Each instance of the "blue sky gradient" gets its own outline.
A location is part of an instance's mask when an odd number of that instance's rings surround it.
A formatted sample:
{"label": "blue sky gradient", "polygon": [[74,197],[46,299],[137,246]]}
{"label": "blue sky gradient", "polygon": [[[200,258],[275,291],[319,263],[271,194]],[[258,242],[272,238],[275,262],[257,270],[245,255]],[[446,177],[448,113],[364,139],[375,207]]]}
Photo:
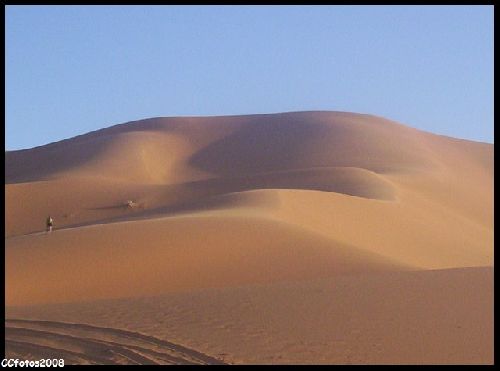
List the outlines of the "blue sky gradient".
{"label": "blue sky gradient", "polygon": [[311,110],[349,111],[383,116],[422,130],[455,137],[493,143],[493,6],[6,6],[6,109],[5,118],[6,150],[30,148],[128,121],[159,116],[200,116],[265,113]]}

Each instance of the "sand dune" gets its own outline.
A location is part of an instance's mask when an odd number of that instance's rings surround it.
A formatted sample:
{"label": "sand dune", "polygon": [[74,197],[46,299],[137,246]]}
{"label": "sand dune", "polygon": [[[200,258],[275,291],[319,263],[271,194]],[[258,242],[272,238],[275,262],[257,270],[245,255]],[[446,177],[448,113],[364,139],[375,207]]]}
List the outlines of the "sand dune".
{"label": "sand dune", "polygon": [[[8,321],[9,351],[13,354],[64,354],[74,363],[209,363],[224,359],[242,363],[476,363],[491,363],[490,306],[493,259],[493,145],[446,137],[420,131],[381,117],[351,113],[314,111],[242,116],[155,118],[117,125],[33,149],[6,152],[6,305],[13,321]],[[119,328],[183,345],[212,355],[210,362],[196,357],[187,358],[170,350],[148,347],[139,340],[125,345],[123,338],[107,338],[105,328]],[[307,311],[330,313],[329,331],[344,333],[343,341],[327,338],[316,319],[293,312],[300,298],[318,290],[328,299],[307,298]],[[158,307],[166,298],[182,297],[178,305],[161,304],[168,312],[199,304],[197,328],[184,317],[166,315]],[[457,288],[482,286],[478,300],[458,303]],[[256,313],[237,303],[250,286],[252,299],[264,294]],[[285,320],[279,327],[261,331],[255,313]],[[109,299],[119,300],[129,324],[106,313]],[[457,310],[461,331],[446,321],[445,307]],[[57,229],[51,234],[43,233],[46,215],[53,215]],[[206,316],[216,319],[225,332],[202,322]],[[440,297],[439,305],[426,315],[425,304]],[[221,289],[230,307],[210,296]],[[286,301],[274,287],[289,287]],[[235,328],[227,327],[234,315],[242,318]],[[83,337],[85,323],[99,327]],[[54,321],[50,323],[22,322],[23,318]],[[402,294],[398,298],[382,287],[388,286]],[[410,296],[412,284],[424,291]],[[91,302],[94,314],[81,308]],[[220,307],[214,313],[210,301],[214,300]],[[287,301],[295,303],[288,310],[282,309]],[[103,343],[115,350],[103,353]],[[174,339],[164,328],[175,329]],[[372,325],[361,317],[377,319]],[[148,311],[148,319],[135,312]],[[351,291],[339,288],[342,281]],[[285,343],[291,335],[295,343]],[[333,281],[335,290],[326,289]],[[300,343],[306,332],[308,341]]]}

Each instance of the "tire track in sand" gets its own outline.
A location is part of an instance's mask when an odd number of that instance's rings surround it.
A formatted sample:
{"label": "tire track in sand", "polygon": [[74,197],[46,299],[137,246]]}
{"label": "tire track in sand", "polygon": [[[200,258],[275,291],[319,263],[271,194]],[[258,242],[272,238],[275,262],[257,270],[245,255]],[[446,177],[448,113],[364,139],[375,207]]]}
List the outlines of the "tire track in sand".
{"label": "tire track in sand", "polygon": [[17,319],[5,319],[5,346],[6,356],[14,355],[18,358],[25,357],[24,359],[63,358],[67,364],[75,363],[80,364],[226,364],[221,360],[216,358],[186,347],[148,335],[121,329],[95,326],[86,324],[48,321]]}

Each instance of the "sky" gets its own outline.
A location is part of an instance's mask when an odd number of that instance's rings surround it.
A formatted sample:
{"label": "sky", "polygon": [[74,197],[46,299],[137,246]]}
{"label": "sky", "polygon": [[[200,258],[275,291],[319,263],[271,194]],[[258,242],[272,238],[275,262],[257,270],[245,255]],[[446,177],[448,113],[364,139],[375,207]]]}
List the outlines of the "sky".
{"label": "sky", "polygon": [[5,150],[31,148],[125,122],[153,117],[231,115],[320,110],[366,113],[385,117],[415,128],[453,137],[493,143],[493,6],[170,6],[56,6],[5,6],[5,82]]}

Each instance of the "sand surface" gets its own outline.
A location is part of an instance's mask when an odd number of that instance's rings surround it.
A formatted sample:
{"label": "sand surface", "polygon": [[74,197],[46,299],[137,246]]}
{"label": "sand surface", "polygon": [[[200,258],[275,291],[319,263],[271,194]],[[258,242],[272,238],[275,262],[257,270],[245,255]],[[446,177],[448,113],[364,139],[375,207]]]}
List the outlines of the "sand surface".
{"label": "sand surface", "polygon": [[[467,141],[420,131],[384,118],[344,112],[295,112],[279,114],[211,117],[154,118],[122,124],[32,149],[6,152],[6,251],[6,353],[22,358],[43,358],[43,354],[59,355],[71,363],[95,363],[374,364],[493,364],[493,144]],[[48,213],[55,219],[55,231],[47,235],[43,229]]]}

